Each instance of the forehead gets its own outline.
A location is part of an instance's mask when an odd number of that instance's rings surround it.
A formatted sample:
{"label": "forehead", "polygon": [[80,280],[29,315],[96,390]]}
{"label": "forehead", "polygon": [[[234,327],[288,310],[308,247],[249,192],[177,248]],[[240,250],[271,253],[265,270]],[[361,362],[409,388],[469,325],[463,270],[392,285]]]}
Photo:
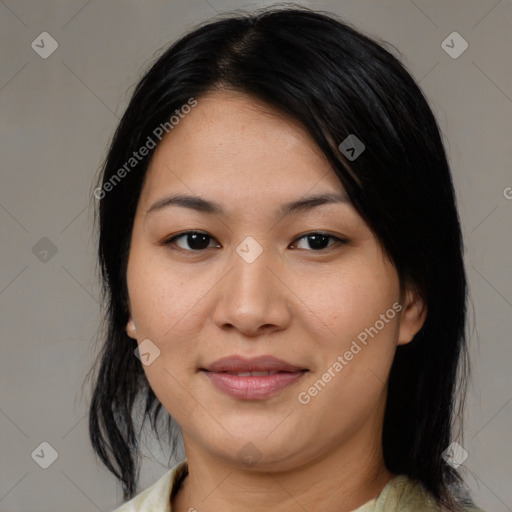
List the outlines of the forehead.
{"label": "forehead", "polygon": [[317,186],[342,192],[343,188],[326,158],[307,131],[299,122],[279,112],[261,101],[242,93],[227,91],[215,91],[197,99],[197,103],[163,139],[156,149],[148,169],[142,199],[155,195],[171,187],[177,187],[188,192],[200,192],[206,188],[216,191],[220,194],[249,191],[289,190],[293,195],[305,193]]}

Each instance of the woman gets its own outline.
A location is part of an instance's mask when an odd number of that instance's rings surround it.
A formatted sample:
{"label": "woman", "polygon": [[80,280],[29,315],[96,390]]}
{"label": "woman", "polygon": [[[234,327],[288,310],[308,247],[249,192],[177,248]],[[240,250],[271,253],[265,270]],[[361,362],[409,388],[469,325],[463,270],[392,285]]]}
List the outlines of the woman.
{"label": "woman", "polygon": [[[450,172],[437,123],[420,89],[398,60],[378,44],[331,16],[303,9],[269,9],[255,14],[230,17],[199,27],[169,48],[141,80],[115,134],[95,196],[99,202],[99,255],[107,305],[105,337],[90,412],[90,435],[95,452],[122,483],[126,502],[118,511],[299,511],[478,510],[462,493],[461,478],[455,469],[463,460],[464,448],[452,439],[451,420],[460,418],[467,367],[465,337],[466,284],[460,227]],[[138,440],[133,418],[140,407],[154,429],[162,407],[167,411],[169,442],[180,428],[187,457],[136,497]]]}

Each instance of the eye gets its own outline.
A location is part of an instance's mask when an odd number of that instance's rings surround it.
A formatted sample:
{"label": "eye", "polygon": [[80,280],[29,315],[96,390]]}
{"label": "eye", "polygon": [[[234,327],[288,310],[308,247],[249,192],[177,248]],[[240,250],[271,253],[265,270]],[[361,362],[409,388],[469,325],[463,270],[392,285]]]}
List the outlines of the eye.
{"label": "eye", "polygon": [[[314,251],[320,251],[328,249],[335,246],[346,244],[348,243],[348,240],[339,238],[332,235],[325,234],[325,233],[316,232],[314,233],[309,233],[297,239],[291,246],[296,245],[298,249],[302,249],[305,247],[298,247],[297,241],[300,242],[304,240]],[[328,241],[332,240],[335,242],[329,245]]]}
{"label": "eye", "polygon": [[[201,251],[205,249],[209,248],[209,242],[214,240],[212,237],[205,233],[197,231],[188,231],[177,235],[175,235],[165,240],[161,245],[177,245],[181,249],[189,251]],[[181,246],[177,241],[179,240],[183,241]],[[220,246],[217,242],[216,248]],[[188,245],[188,248],[182,244]]]}
{"label": "eye", "polygon": [[[200,252],[206,249],[214,247],[221,247],[218,241],[215,245],[210,245],[215,239],[206,233],[198,231],[187,231],[173,236],[163,241],[161,245],[175,245],[179,248],[189,252]],[[302,236],[296,239],[291,245],[292,248],[304,249],[308,247],[299,247],[300,242],[303,241],[309,245],[309,248],[316,252],[327,250],[335,246],[346,244],[350,241],[334,236],[319,232],[313,232]],[[329,244],[330,240],[334,243]]]}

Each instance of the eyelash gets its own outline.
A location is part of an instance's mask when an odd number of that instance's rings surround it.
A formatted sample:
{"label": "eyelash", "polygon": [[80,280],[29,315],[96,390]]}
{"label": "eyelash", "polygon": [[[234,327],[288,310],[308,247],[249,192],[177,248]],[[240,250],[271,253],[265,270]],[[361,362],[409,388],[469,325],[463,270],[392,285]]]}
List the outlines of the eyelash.
{"label": "eyelash", "polygon": [[[337,246],[349,244],[349,240],[337,237],[336,236],[321,232],[311,232],[300,236],[292,242],[294,244],[299,241],[310,236],[319,235],[326,237],[335,241],[334,243],[327,247],[319,250],[311,249],[305,249],[309,251],[319,253],[326,252]],[[186,236],[194,234],[204,235],[212,240],[216,240],[205,232],[191,230],[180,233],[164,240],[160,245],[167,246],[175,245],[175,241]],[[203,252],[211,247],[203,249],[184,249],[176,245],[178,251],[181,250],[186,252],[197,253]]]}

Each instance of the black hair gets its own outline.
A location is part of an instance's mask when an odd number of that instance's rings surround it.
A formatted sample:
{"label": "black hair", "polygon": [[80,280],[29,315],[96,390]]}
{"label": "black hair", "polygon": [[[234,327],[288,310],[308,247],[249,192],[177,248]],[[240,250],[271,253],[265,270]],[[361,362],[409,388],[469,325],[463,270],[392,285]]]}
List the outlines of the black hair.
{"label": "black hair", "polygon": [[[205,23],[175,42],[160,56],[138,84],[114,136],[94,195],[98,198],[99,235],[98,251],[105,307],[103,343],[98,359],[89,417],[90,438],[97,455],[122,483],[125,499],[135,496],[139,467],[139,445],[133,418],[137,397],[144,397],[143,419],[152,418],[152,427],[158,437],[156,425],[162,406],[149,385],[139,360],[132,354],[137,345],[124,331],[129,317],[126,271],[134,215],[152,150],[129,172],[118,173],[146,141],[184,104],[218,88],[250,94],[302,123],[328,160],[358,212],[372,230],[397,271],[402,289],[412,286],[424,300],[429,310],[423,327],[410,343],[397,348],[390,375],[382,439],[385,463],[390,472],[404,474],[422,483],[440,503],[451,504],[449,487],[462,481],[458,473],[443,460],[442,453],[451,443],[455,419],[461,425],[468,366],[465,325],[467,293],[462,237],[451,175],[438,124],[420,88],[401,62],[381,43],[366,36],[334,15],[302,8],[273,8],[250,13],[239,13]],[[350,159],[338,147],[350,135],[355,135],[366,147],[358,159]],[[177,434],[170,414],[167,425],[169,436]]]}

